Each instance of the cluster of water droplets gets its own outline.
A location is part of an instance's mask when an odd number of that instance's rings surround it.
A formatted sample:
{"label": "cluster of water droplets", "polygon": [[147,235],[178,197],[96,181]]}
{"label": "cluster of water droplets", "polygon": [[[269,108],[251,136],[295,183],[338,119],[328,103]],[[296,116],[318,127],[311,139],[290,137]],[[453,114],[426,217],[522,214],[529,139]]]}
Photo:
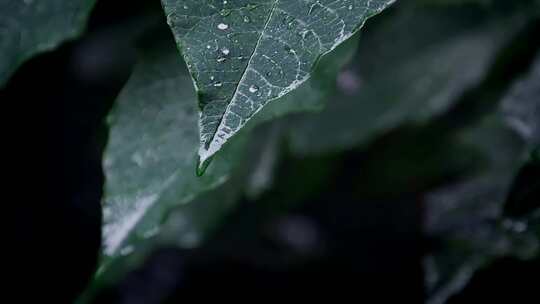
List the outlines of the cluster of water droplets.
{"label": "cluster of water droplets", "polygon": [[[217,48],[217,52],[216,63],[224,63],[230,58],[232,58],[243,61],[249,57],[242,55],[232,57],[231,50],[227,47],[223,47]],[[228,23],[224,22],[219,22],[216,26],[219,31],[230,31],[231,27]],[[231,13],[231,9],[225,7],[220,10],[219,14],[224,17],[228,17]],[[210,80],[213,81],[213,86],[217,88],[221,88],[224,83],[218,80],[216,82],[215,76],[210,76]],[[251,17],[247,15],[241,16],[243,23],[251,23]],[[259,91],[259,87],[255,85],[249,86],[249,91],[252,93]],[[245,7],[249,10],[252,10],[258,6],[253,4],[249,4]],[[222,2],[224,6],[228,4],[226,0]],[[212,49],[212,45],[207,45],[207,49]],[[238,43],[238,39],[233,42]]]}
{"label": "cluster of water droplets", "polygon": [[[219,20],[213,24],[213,31],[219,37],[229,37],[232,45],[226,45],[222,42],[216,42],[216,45],[207,45],[208,50],[212,51],[210,59],[218,65],[217,71],[222,71],[227,70],[230,64],[232,69],[237,69],[236,60],[244,61],[250,59],[249,55],[244,53],[242,48],[232,47],[240,42],[234,38],[235,32],[241,32],[246,30],[235,27],[242,27],[241,23],[250,23],[254,17],[248,13],[241,13],[243,12],[250,11],[260,6],[260,4],[247,4],[244,8],[239,11],[235,8],[230,7],[232,1],[223,0],[219,8],[212,6],[217,12]],[[285,28],[289,31],[296,34],[303,47],[308,48],[322,48],[321,41],[315,29],[311,29],[303,21],[298,19],[294,16],[285,13],[281,19]],[[268,82],[274,82],[278,83],[285,77],[283,69],[271,67],[261,72]],[[229,92],[230,87],[224,85],[229,83],[224,81],[221,74],[215,74],[209,77],[210,80],[209,85],[215,89]],[[325,16],[328,14],[321,14],[321,10],[331,10],[319,1],[314,1],[308,7],[307,15],[314,16]],[[262,89],[258,83],[253,82],[240,85],[251,95],[260,96],[266,93],[266,90]],[[293,57],[300,61],[300,55],[299,50],[292,46],[285,43],[283,48],[287,54],[287,60]],[[343,9],[354,10],[353,3],[349,2]],[[274,54],[278,54],[279,50],[274,50]],[[298,82],[300,78],[298,74],[296,80]],[[272,92],[268,91],[269,97]],[[247,24],[245,28],[250,28]]]}

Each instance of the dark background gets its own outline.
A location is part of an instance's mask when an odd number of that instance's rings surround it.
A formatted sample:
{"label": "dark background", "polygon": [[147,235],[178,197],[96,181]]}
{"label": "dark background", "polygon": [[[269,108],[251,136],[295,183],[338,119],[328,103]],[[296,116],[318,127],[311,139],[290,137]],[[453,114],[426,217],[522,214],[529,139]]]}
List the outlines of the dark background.
{"label": "dark background", "polygon": [[[286,159],[281,163],[276,187],[255,202],[246,199],[224,222],[224,226],[201,248],[194,250],[164,248],[154,253],[143,266],[98,295],[97,303],[158,303],[166,301],[177,303],[187,298],[217,296],[224,300],[249,299],[256,301],[270,299],[288,299],[293,295],[306,300],[326,296],[336,299],[346,296],[369,303],[372,296],[377,302],[404,301],[418,304],[424,301],[423,254],[438,243],[424,237],[421,230],[423,215],[422,193],[455,177],[452,172],[440,178],[409,177],[406,184],[389,182],[377,164],[388,162],[413,164],[422,158],[433,135],[421,128],[405,126],[379,139],[368,149],[309,159]],[[71,303],[88,283],[96,267],[99,252],[101,219],[100,199],[103,180],[101,153],[107,138],[107,129],[103,120],[116,96],[129,76],[137,55],[129,42],[116,40],[109,28],[151,11],[159,10],[159,1],[131,1],[129,7],[119,1],[98,1],[90,20],[86,36],[65,44],[53,52],[40,55],[25,63],[14,76],[1,94],[3,103],[18,103],[44,110],[39,115],[46,117],[47,128],[38,125],[36,133],[45,135],[47,155],[47,201],[30,203],[31,225],[20,225],[16,233],[40,250],[22,263],[32,265],[32,273],[24,275],[24,287],[29,293],[43,287],[42,299],[58,303]],[[509,258],[501,259],[475,275],[463,292],[451,299],[450,303],[491,302],[535,303],[540,276],[538,261],[525,262]],[[328,180],[313,182],[321,187],[320,194],[291,208],[281,208],[277,202],[291,200],[287,187],[293,187],[298,173],[314,164],[328,172]],[[521,186],[539,178],[539,167],[531,164],[523,168],[513,190],[514,196],[524,192]],[[530,62],[537,46],[526,44],[521,63],[501,73],[502,77],[518,74]],[[297,239],[285,239],[267,231],[290,229],[302,232]],[[540,37],[535,24],[524,33],[525,37]],[[536,203],[535,194],[528,193],[531,206]],[[314,234],[317,241],[301,242]],[[453,113],[469,111],[458,106]]]}

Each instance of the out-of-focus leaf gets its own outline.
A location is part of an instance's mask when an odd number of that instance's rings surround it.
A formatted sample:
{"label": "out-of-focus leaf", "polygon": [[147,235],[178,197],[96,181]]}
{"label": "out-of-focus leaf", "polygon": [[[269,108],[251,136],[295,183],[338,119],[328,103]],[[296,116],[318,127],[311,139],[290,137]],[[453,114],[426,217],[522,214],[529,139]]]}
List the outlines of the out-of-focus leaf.
{"label": "out-of-focus leaf", "polygon": [[316,115],[307,115],[292,124],[290,138],[291,150],[300,155],[323,153],[350,148],[365,143],[370,139],[405,122],[424,122],[450,108],[464,92],[478,85],[484,78],[498,51],[524,23],[519,12],[510,16],[502,17],[475,6],[463,6],[447,8],[417,6],[411,4],[398,6],[388,14],[376,20],[373,27],[368,26],[361,38],[360,48],[355,65],[344,71],[339,78],[340,93],[329,100],[327,109]]}
{"label": "out-of-focus leaf", "polygon": [[265,129],[263,134],[265,141],[255,153],[256,159],[254,169],[250,174],[250,178],[245,190],[247,197],[253,200],[258,197],[264,192],[270,188],[273,182],[274,172],[280,155],[281,141],[281,126],[278,124],[273,124]]}
{"label": "out-of-focus leaf", "polygon": [[528,214],[524,214],[519,218],[507,218],[503,213],[503,208],[514,179],[523,163],[527,160],[533,147],[540,140],[537,123],[540,119],[538,108],[539,104],[538,93],[540,86],[539,70],[540,66],[540,57],[538,57],[529,75],[515,84],[501,104],[501,110],[480,125],[463,133],[462,139],[475,146],[485,155],[487,165],[482,171],[468,179],[451,186],[437,190],[427,196],[426,208],[427,220],[425,230],[431,236],[440,241],[440,245],[427,259],[427,280],[431,303],[442,303],[465,286],[476,270],[486,265],[497,258],[508,255],[526,259],[538,256],[540,247],[540,235],[538,231],[540,203]]}
{"label": "out-of-focus leaf", "polygon": [[145,235],[155,230],[168,210],[173,206],[189,202],[199,194],[222,184],[228,179],[231,169],[241,156],[242,142],[234,144],[220,156],[224,159],[211,168],[206,176],[199,178],[193,173],[198,144],[197,114],[195,93],[191,86],[191,81],[172,43],[161,43],[150,49],[146,49],[131,78],[121,93],[109,118],[110,132],[109,140],[104,156],[104,168],[106,177],[105,196],[103,201],[104,215],[104,225],[103,232],[105,256],[113,258],[130,250],[129,238],[135,235]]}
{"label": "out-of-focus leaf", "polygon": [[540,196],[540,163],[532,157],[530,161],[521,168],[519,173],[513,182],[511,189],[504,206],[504,217],[516,218],[527,217],[536,210],[540,208],[540,200],[538,199]]}
{"label": "out-of-focus leaf", "polygon": [[68,1],[62,0],[0,0],[0,88],[7,80],[20,64],[34,55],[54,48],[63,41],[77,37],[83,30],[90,12],[96,0],[72,0]]}
{"label": "out-of-focus leaf", "polygon": [[536,61],[529,76],[517,82],[513,87],[508,95],[503,102],[502,106],[502,110],[505,116],[507,123],[522,137],[527,140],[531,149],[540,145],[540,56]]}
{"label": "out-of-focus leaf", "polygon": [[379,13],[396,0],[282,1],[278,0],[236,1],[193,1],[161,0],[169,23],[192,76],[199,96],[200,125],[200,142],[199,157],[202,170],[215,153],[257,113],[269,103],[296,89],[309,78],[314,67],[320,57],[330,52],[356,32],[368,18]]}
{"label": "out-of-focus leaf", "polygon": [[[261,124],[290,114],[320,111],[324,109],[326,100],[336,92],[336,80],[340,71],[351,59],[357,50],[359,34],[355,35],[336,48],[332,53],[322,58],[308,80],[298,88],[289,94],[269,104],[253,119],[248,122],[244,128],[247,132]],[[245,189],[247,196],[252,199],[256,198],[272,185],[275,166],[279,156],[284,136],[289,132],[289,117],[271,122],[259,136],[265,137],[264,142],[260,144],[260,151],[253,151],[259,156],[254,161],[255,165]]]}
{"label": "out-of-focus leaf", "polygon": [[150,228],[141,233],[135,233],[131,235],[119,254],[113,257],[105,257],[101,264],[93,281],[79,300],[80,303],[92,302],[95,295],[107,287],[117,282],[127,273],[140,267],[144,262],[156,249],[166,247],[175,247],[187,249],[198,247],[220,223],[222,218],[234,207],[241,193],[244,176],[240,174],[230,178],[227,182],[212,190],[201,194],[188,203],[170,206],[165,210],[163,217]]}

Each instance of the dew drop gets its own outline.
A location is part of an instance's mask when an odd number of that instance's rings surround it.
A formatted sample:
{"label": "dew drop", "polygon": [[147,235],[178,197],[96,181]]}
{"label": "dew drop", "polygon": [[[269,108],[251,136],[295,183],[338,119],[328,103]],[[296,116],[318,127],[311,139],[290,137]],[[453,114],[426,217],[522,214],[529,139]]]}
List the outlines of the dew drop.
{"label": "dew drop", "polygon": [[243,20],[245,23],[249,23],[251,20],[249,16],[244,16]]}
{"label": "dew drop", "polygon": [[226,58],[224,57],[219,57],[217,60],[218,63],[222,63],[226,61]]}
{"label": "dew drop", "polygon": [[198,159],[197,158],[196,175],[200,177],[205,173],[211,162],[213,158],[213,156],[205,159],[206,160],[201,160],[201,159],[200,155]]}
{"label": "dew drop", "polygon": [[217,25],[217,28],[221,30],[225,30],[228,29],[229,26],[227,24],[221,23]]}
{"label": "dew drop", "polygon": [[353,9],[353,5],[349,5],[348,8],[348,10],[352,10]]}
{"label": "dew drop", "polygon": [[220,81],[216,82],[212,85],[215,87],[222,87],[223,83],[222,85],[222,82],[218,82]]}
{"label": "dew drop", "polygon": [[258,91],[259,89],[259,87],[255,85],[251,85],[249,88],[249,91],[252,93],[254,93]]}
{"label": "dew drop", "polygon": [[210,76],[210,80],[214,80],[216,78],[214,76]]}
{"label": "dew drop", "polygon": [[221,49],[222,54],[227,55],[229,55],[230,51],[228,48],[225,47]]}
{"label": "dew drop", "polygon": [[187,5],[183,5],[183,9],[187,10],[188,8],[188,6]]}

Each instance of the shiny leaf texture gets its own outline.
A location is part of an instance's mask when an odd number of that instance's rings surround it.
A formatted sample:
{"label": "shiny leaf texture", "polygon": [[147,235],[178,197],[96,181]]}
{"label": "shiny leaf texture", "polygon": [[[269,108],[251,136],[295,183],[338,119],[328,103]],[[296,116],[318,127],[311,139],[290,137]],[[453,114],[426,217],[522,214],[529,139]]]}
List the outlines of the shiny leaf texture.
{"label": "shiny leaf texture", "polygon": [[221,154],[224,159],[211,168],[206,176],[199,178],[194,175],[194,165],[198,144],[197,118],[195,93],[191,87],[191,81],[172,44],[161,43],[156,47],[144,52],[143,57],[126,86],[121,93],[109,118],[110,132],[109,142],[104,155],[104,167],[106,178],[104,205],[104,253],[109,256],[117,256],[125,246],[125,242],[133,232],[143,235],[155,229],[170,206],[189,202],[199,193],[224,183],[227,179],[232,166],[240,156],[238,145],[231,147],[233,151]]}
{"label": "shiny leaf texture", "polygon": [[464,92],[480,84],[487,74],[492,63],[501,47],[510,40],[523,24],[523,19],[519,13],[502,18],[473,5],[448,8],[425,7],[412,3],[404,3],[389,14],[377,19],[376,26],[367,28],[362,36],[358,54],[354,61],[338,78],[339,92],[328,100],[327,108],[319,114],[308,114],[292,123],[290,130],[291,149],[298,155],[325,153],[348,149],[367,143],[378,135],[405,123],[422,123],[446,112],[456,103]]}
{"label": "shiny leaf texture", "polygon": [[292,91],[309,78],[314,67],[321,56],[331,51],[354,34],[368,18],[380,12],[396,0],[312,0],[292,1],[288,0],[228,1],[192,1],[162,0],[168,21],[193,78],[199,97],[199,109],[200,143],[199,156],[201,167],[205,167],[205,163],[258,112],[270,102]]}
{"label": "shiny leaf texture", "polygon": [[[145,245],[145,237],[163,229],[164,221],[175,208],[192,210],[198,214],[215,214],[214,210],[222,210],[226,204],[207,208],[205,203],[196,203],[205,192],[218,187],[245,170],[256,172],[245,184],[235,186],[240,191],[257,192],[256,187],[265,187],[260,178],[268,168],[259,168],[259,163],[264,162],[265,154],[260,152],[270,148],[276,150],[282,132],[273,132],[273,143],[268,143],[265,135],[251,135],[257,125],[272,119],[291,113],[320,109],[325,92],[331,90],[339,70],[347,61],[356,48],[357,39],[351,39],[338,48],[334,54],[325,58],[314,72],[312,78],[296,92],[283,99],[298,98],[298,102],[277,102],[265,108],[257,119],[252,120],[246,128],[218,156],[219,160],[209,167],[207,174],[201,177],[195,176],[195,162],[199,145],[197,123],[196,96],[189,76],[181,59],[174,48],[174,42],[160,31],[155,32],[147,47],[143,47],[140,61],[117,100],[108,120],[110,128],[109,142],[104,153],[104,168],[106,177],[105,196],[103,200],[104,216],[103,236],[104,240],[104,266],[114,260],[123,259],[142,246],[146,253],[153,245]],[[199,225],[195,232],[200,235],[220,217],[216,215],[215,220]],[[223,199],[223,193],[215,195],[214,202]],[[180,229],[175,232],[178,238],[185,233]],[[277,131],[282,129],[276,121]]]}

